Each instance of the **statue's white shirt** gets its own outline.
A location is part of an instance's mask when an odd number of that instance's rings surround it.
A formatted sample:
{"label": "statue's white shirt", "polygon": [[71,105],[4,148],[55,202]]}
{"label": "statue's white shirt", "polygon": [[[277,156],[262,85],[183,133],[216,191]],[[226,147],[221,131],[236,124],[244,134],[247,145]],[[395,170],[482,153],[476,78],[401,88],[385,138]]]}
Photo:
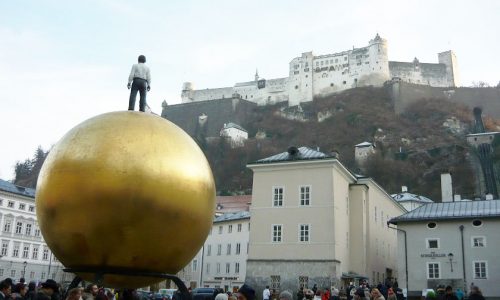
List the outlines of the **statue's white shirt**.
{"label": "statue's white shirt", "polygon": [[143,79],[147,81],[149,86],[151,84],[151,80],[150,69],[143,63],[133,64],[132,68],[128,81],[131,84],[134,78],[139,78]]}

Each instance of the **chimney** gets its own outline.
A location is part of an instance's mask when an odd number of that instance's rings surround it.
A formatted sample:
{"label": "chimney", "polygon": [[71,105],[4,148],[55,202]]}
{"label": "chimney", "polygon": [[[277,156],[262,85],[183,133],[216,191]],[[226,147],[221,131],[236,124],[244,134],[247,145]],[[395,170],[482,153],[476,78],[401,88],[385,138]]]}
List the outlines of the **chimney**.
{"label": "chimney", "polygon": [[403,186],[402,185],[401,190],[403,193],[408,192],[408,190],[407,186]]}
{"label": "chimney", "polygon": [[488,200],[493,200],[493,195],[489,193],[485,195],[485,199]]}
{"label": "chimney", "polygon": [[454,200],[453,201],[455,202],[462,201],[461,196],[462,195],[456,194],[454,196]]}
{"label": "chimney", "polygon": [[453,201],[452,182],[451,174],[449,173],[442,173],[441,176],[441,188],[442,198],[442,202],[451,202]]}
{"label": "chimney", "polygon": [[331,150],[330,152],[330,156],[338,160],[340,155],[339,156],[339,152],[336,150]]}

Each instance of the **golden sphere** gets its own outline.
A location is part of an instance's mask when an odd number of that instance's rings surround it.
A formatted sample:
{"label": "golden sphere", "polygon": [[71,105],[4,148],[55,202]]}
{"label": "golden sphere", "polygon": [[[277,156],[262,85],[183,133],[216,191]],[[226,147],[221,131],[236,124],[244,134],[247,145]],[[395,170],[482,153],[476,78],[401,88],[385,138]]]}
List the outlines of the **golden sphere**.
{"label": "golden sphere", "polygon": [[[212,225],[215,203],[215,187],[212,173],[206,158],[195,142],[181,129],[172,123],[155,115],[129,111],[102,114],[87,120],[70,130],[52,149],[43,166],[38,179],[36,197],[37,217],[44,239],[57,258],[68,268],[84,267],[99,268],[122,268],[130,270],[175,274],[187,264],[199,250],[204,242]],[[162,278],[134,277],[115,275],[105,275],[102,283],[107,286],[135,288],[159,282]],[[94,281],[94,274],[78,273],[83,279]]]}

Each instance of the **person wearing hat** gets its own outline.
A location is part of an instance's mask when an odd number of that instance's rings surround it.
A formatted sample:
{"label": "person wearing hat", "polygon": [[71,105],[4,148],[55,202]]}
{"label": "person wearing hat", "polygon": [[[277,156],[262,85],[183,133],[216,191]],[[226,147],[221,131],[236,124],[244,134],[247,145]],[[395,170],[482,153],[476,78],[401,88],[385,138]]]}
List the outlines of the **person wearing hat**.
{"label": "person wearing hat", "polygon": [[237,298],[239,300],[255,300],[255,291],[253,288],[246,284],[244,284],[239,288]]}
{"label": "person wearing hat", "polygon": [[56,292],[58,291],[58,287],[57,283],[54,280],[48,279],[43,283],[42,282],[41,287],[38,291],[36,295],[36,299],[39,300],[51,300],[52,295]]}

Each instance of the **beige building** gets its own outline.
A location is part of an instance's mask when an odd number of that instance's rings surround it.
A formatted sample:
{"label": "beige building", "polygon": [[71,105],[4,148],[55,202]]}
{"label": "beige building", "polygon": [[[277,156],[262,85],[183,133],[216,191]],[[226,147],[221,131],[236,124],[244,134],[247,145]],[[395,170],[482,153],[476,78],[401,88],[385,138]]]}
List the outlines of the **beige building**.
{"label": "beige building", "polygon": [[258,161],[247,166],[254,171],[252,203],[250,210],[252,216],[246,281],[260,292],[268,284],[277,291],[287,289],[295,291],[301,286],[312,287],[315,283],[321,288],[332,286],[345,286],[348,282],[366,279],[372,284],[396,277],[397,247],[397,233],[386,226],[388,220],[407,211],[389,195],[372,179],[356,176],[343,166],[338,159],[305,147],[298,148],[292,147],[287,151]]}

